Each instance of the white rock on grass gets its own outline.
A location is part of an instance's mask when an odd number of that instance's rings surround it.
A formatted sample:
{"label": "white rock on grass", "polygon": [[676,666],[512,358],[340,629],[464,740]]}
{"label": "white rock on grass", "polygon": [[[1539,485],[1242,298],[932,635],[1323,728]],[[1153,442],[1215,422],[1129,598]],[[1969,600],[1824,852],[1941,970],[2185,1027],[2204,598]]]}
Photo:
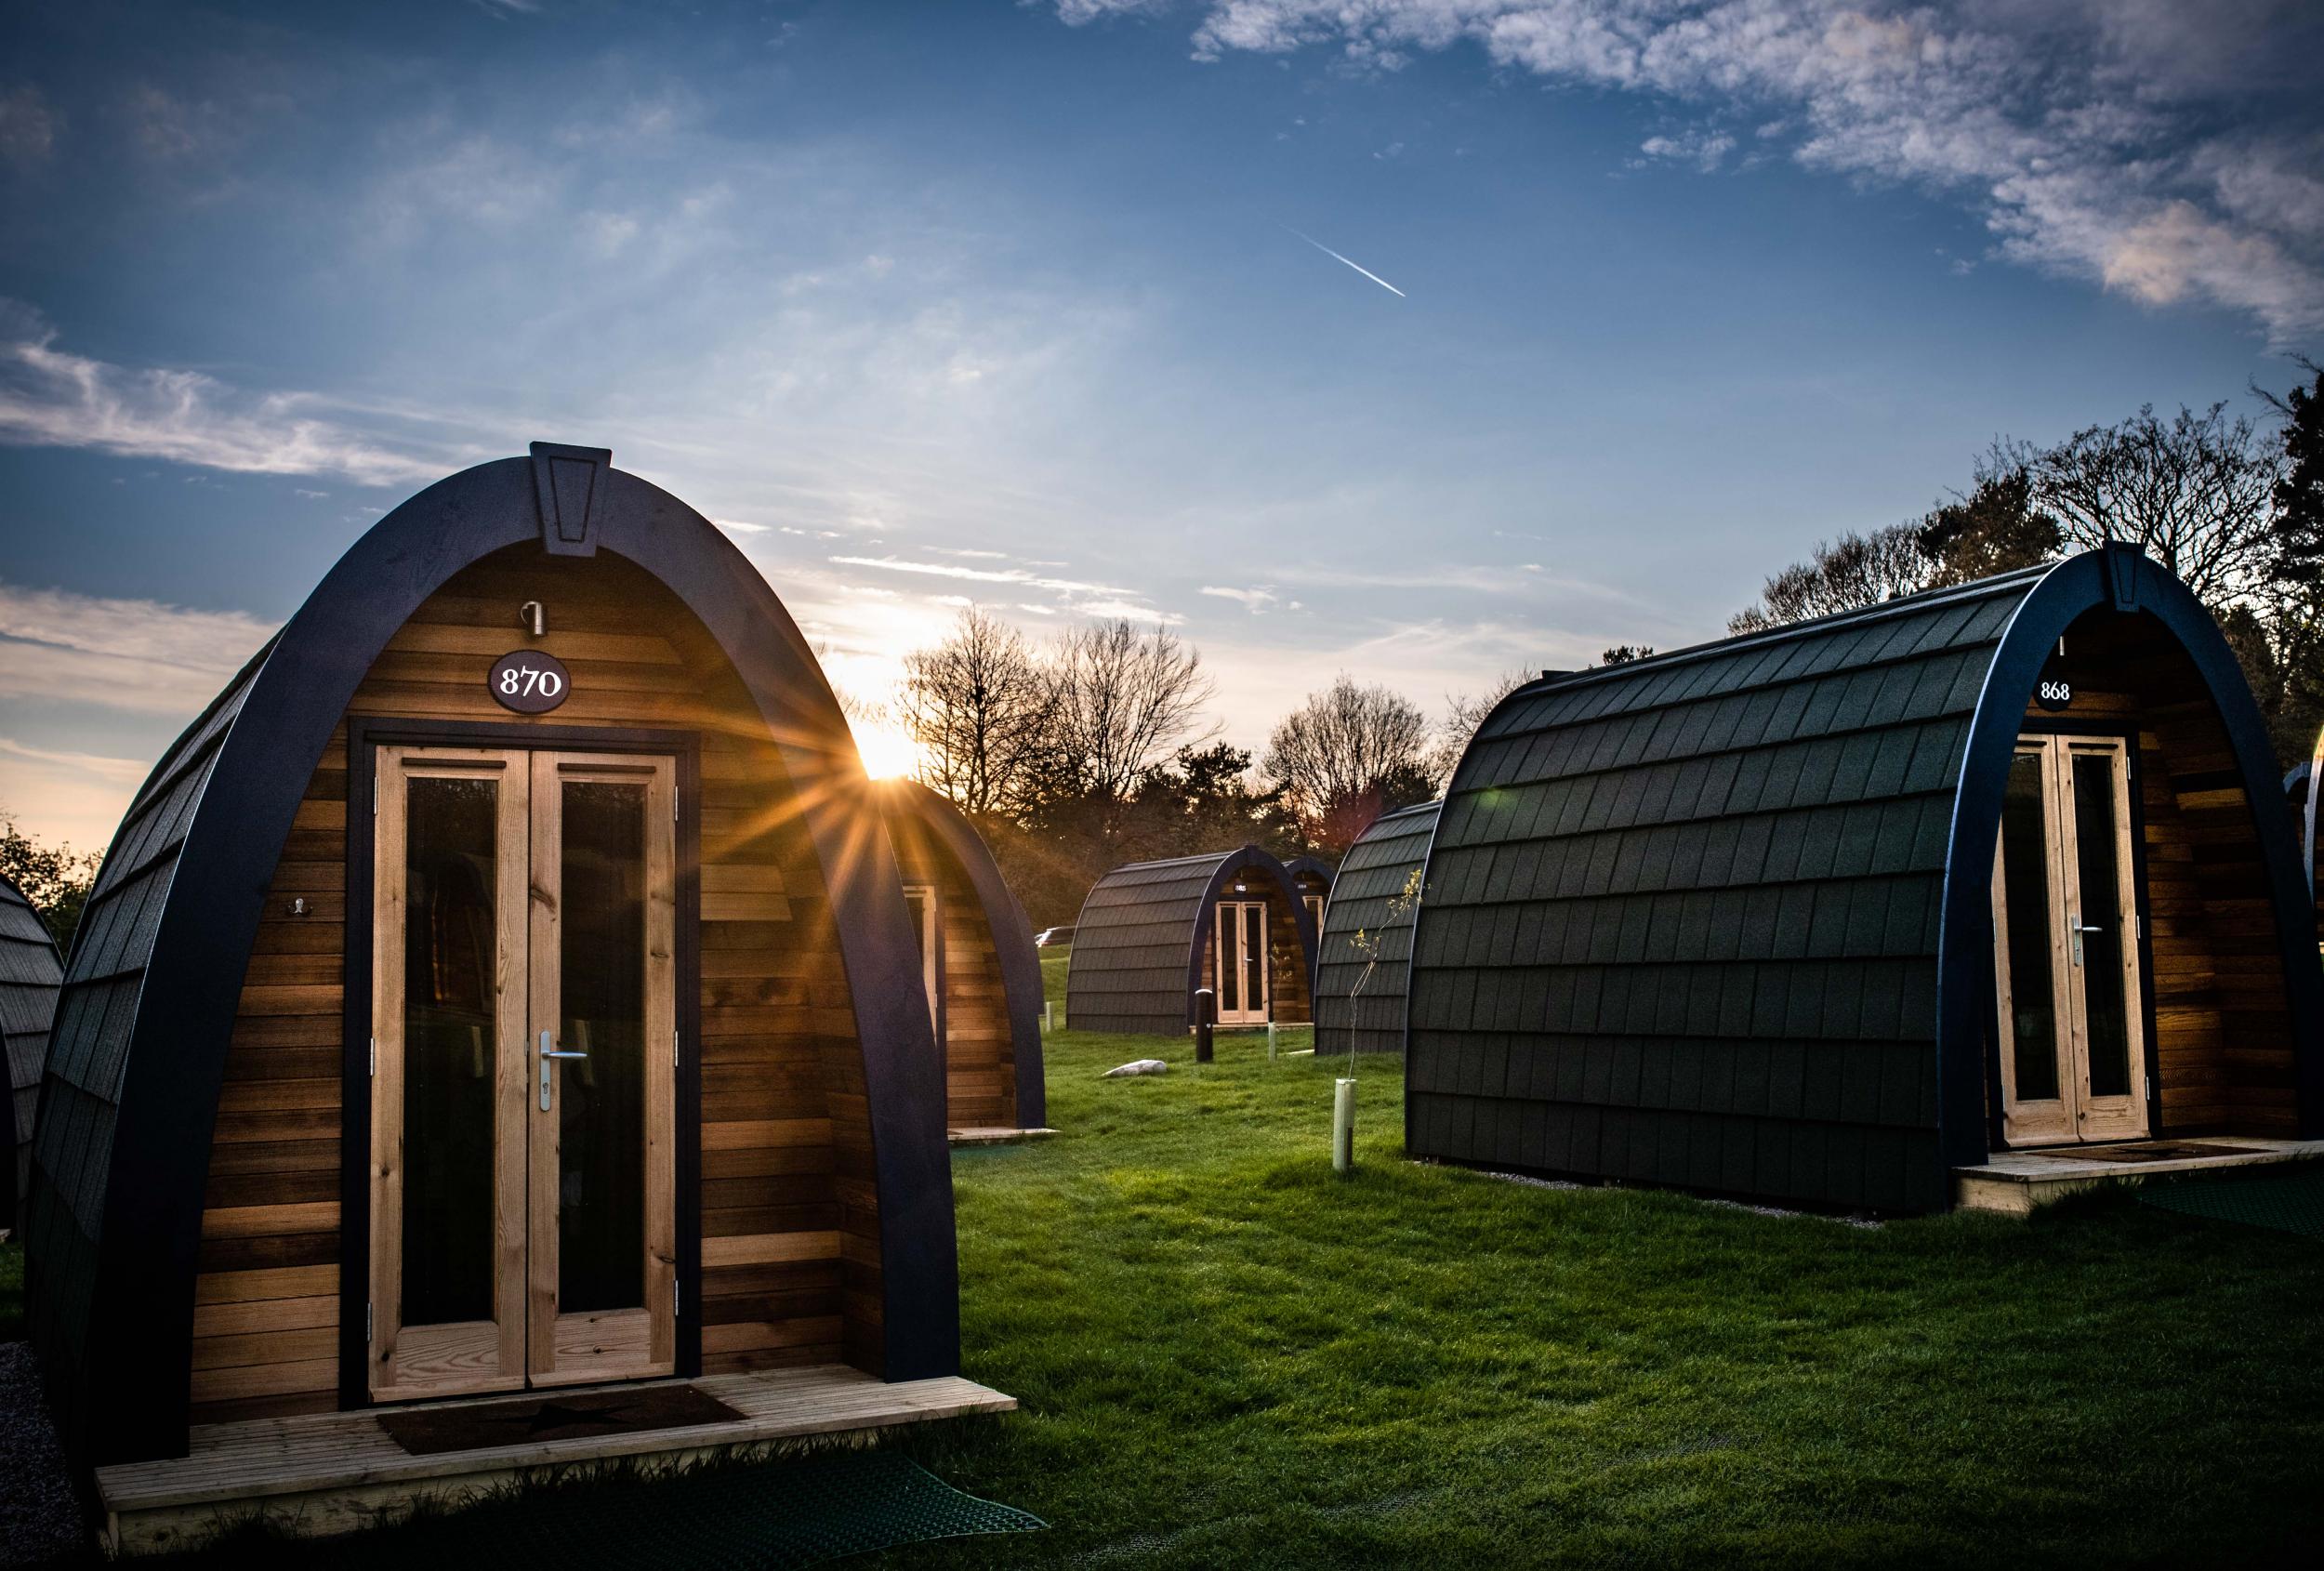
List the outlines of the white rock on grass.
{"label": "white rock on grass", "polygon": [[1130,1062],[1105,1072],[1101,1077],[1118,1077],[1166,1074],[1168,1066],[1165,1061],[1150,1058]]}

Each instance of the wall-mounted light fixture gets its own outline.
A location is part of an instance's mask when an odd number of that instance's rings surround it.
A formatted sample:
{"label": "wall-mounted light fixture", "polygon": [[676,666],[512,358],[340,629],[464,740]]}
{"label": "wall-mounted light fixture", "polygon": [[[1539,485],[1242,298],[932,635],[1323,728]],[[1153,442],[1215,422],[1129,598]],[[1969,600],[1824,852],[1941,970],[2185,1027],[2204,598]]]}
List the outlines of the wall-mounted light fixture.
{"label": "wall-mounted light fixture", "polygon": [[294,917],[304,917],[310,914],[309,906],[303,897],[294,897],[289,905],[289,914]]}
{"label": "wall-mounted light fixture", "polygon": [[1234,887],[1235,892],[1241,893],[1246,892],[1246,886],[1244,882],[1238,880]]}
{"label": "wall-mounted light fixture", "polygon": [[520,624],[529,629],[530,636],[537,639],[545,636],[546,627],[545,608],[544,603],[536,600],[524,602],[520,609]]}

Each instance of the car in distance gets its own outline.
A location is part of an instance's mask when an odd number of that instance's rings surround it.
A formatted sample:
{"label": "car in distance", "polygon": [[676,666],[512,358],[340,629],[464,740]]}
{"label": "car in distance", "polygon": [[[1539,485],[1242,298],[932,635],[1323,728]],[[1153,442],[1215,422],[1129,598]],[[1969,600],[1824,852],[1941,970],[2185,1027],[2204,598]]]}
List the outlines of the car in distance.
{"label": "car in distance", "polygon": [[1035,936],[1036,946],[1041,948],[1068,946],[1072,944],[1076,930],[1075,925],[1063,925],[1044,930]]}

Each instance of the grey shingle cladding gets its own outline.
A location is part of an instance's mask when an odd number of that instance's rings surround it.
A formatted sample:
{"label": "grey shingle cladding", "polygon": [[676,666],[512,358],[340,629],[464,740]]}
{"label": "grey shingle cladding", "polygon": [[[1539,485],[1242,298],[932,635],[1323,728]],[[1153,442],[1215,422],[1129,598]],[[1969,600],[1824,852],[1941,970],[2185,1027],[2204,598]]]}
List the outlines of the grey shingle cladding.
{"label": "grey shingle cladding", "polygon": [[118,1102],[142,980],[178,858],[224,738],[269,651],[261,650],[205,713],[175,742],[143,784],[116,833],[80,922],[54,1022],[34,1145],[35,1177],[26,1220],[28,1261],[27,1308],[48,1380],[62,1387],[54,1405],[59,1413],[81,1410],[71,1391],[85,1379],[89,1353],[86,1336],[96,1287],[99,1238],[112,1171]]}
{"label": "grey shingle cladding", "polygon": [[62,971],[47,926],[14,884],[0,877],[0,1055],[6,1058],[10,1097],[7,1174],[0,1179],[6,1208],[0,1224],[16,1227],[29,1176],[32,1137],[42,1073]]}
{"label": "grey shingle cladding", "polygon": [[[1315,1051],[1320,1055],[1348,1052],[1353,1033],[1354,1050],[1395,1052],[1403,1050],[1407,969],[1411,952],[1412,907],[1391,911],[1425,859],[1441,804],[1430,802],[1381,816],[1350,847],[1326,908],[1317,973]],[[1368,980],[1363,980],[1367,958],[1355,944],[1357,933],[1378,934],[1378,961]],[[1361,979],[1362,992],[1350,997]]]}
{"label": "grey shingle cladding", "polygon": [[1182,1033],[1189,1027],[1188,955],[1205,892],[1223,864],[1244,852],[1236,851],[1125,865],[1109,872],[1092,887],[1079,914],[1069,962],[1067,1021],[1074,1029],[1158,1034]]}
{"label": "grey shingle cladding", "polygon": [[1599,1175],[1831,1205],[1933,1209],[1946,1203],[1937,1152],[1934,1031],[1938,918],[1954,794],[1970,720],[1999,640],[2040,569],[1854,614],[1522,689],[1490,717],[1461,763],[1440,818],[1414,943],[1406,1133],[1412,1154],[1491,1166]]}

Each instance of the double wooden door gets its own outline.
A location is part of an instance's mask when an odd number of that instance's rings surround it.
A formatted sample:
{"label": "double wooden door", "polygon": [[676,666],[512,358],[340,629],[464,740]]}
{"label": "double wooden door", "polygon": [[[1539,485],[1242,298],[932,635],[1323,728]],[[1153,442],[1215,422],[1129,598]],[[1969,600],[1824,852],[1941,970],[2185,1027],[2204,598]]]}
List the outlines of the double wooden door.
{"label": "double wooden door", "polygon": [[2011,1146],[2139,1138],[2148,1132],[2143,994],[2139,971],[2139,913],[2133,847],[2127,743],[2119,737],[2046,735],[2020,737],[2006,786],[1993,878],[2004,1138]]}
{"label": "double wooden door", "polygon": [[1264,902],[1221,901],[1216,908],[1214,927],[1217,1020],[1220,1024],[1263,1024],[1270,1019],[1269,982],[1267,962],[1266,907]]}
{"label": "double wooden door", "polygon": [[376,759],[369,1223],[368,1389],[376,1401],[672,1374],[675,1370],[676,762],[668,757],[496,748],[381,746]]}

